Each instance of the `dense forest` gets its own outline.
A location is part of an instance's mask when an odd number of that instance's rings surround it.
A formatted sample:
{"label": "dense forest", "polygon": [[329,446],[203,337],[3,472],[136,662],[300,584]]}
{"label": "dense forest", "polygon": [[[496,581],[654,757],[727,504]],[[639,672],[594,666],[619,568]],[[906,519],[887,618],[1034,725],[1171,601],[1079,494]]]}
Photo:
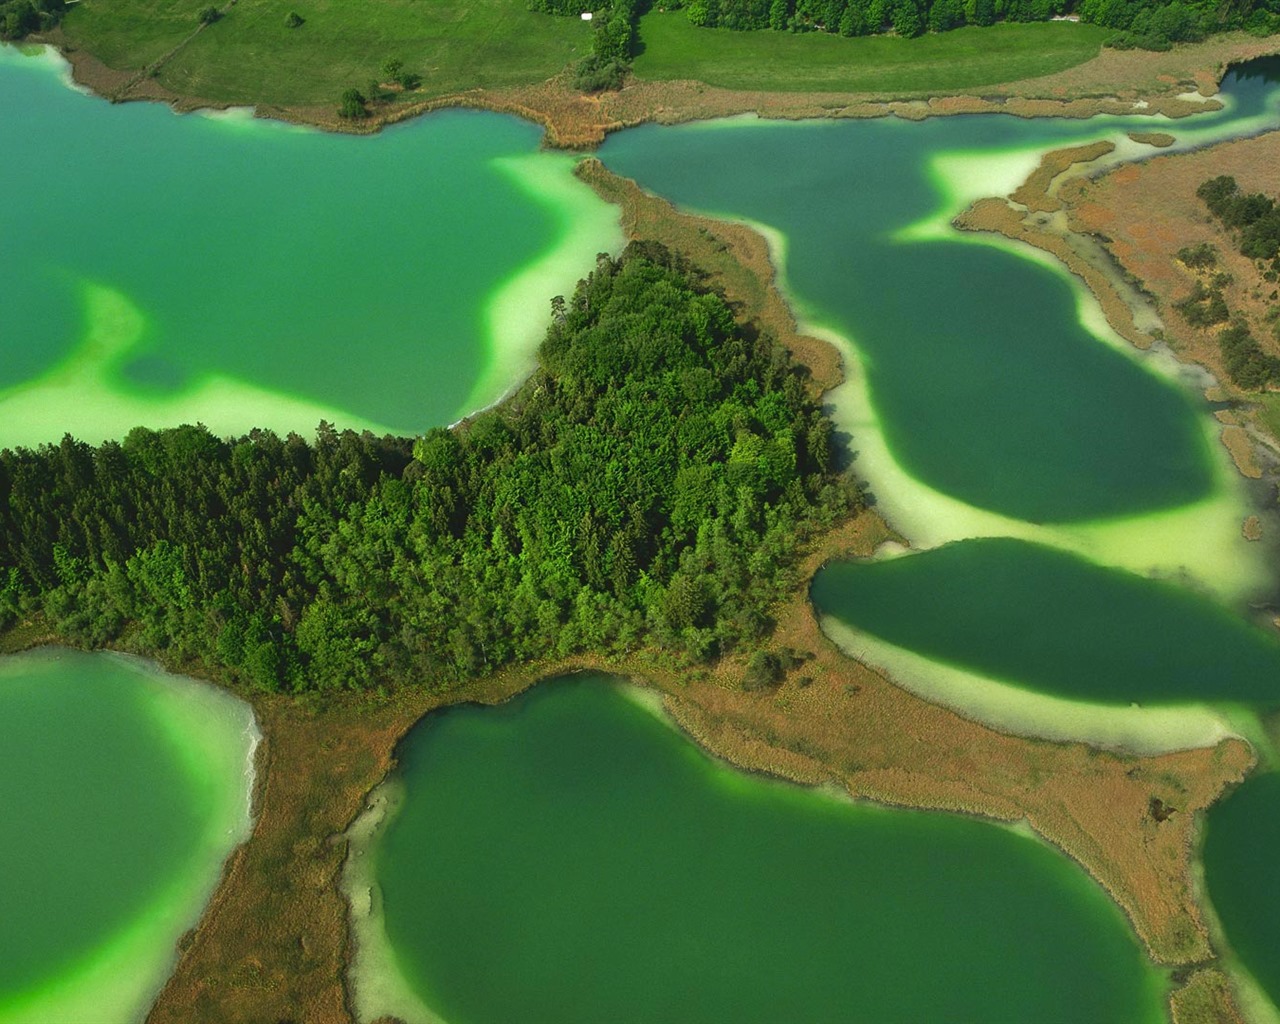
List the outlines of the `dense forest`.
{"label": "dense forest", "polygon": [[66,9],[66,0],[0,0],[0,40],[14,40],[23,38],[31,33],[49,29],[57,23]]}
{"label": "dense forest", "polygon": [[1168,49],[1172,43],[1198,40],[1218,30],[1244,28],[1262,35],[1280,31],[1280,0],[673,0],[667,0],[666,7],[683,7],[693,25],[739,30],[824,31],[853,37],[891,31],[906,38],[970,25],[988,26],[1000,21],[1045,21],[1056,16],[1075,15],[1081,20],[1117,30],[1111,46]]}
{"label": "dense forest", "polygon": [[[1218,267],[1218,249],[1207,243],[1181,248],[1177,257],[1187,268],[1200,273],[1189,296],[1175,306],[1191,325],[1204,328],[1226,323],[1218,337],[1225,367],[1233,383],[1254,391],[1280,382],[1280,359],[1264,351],[1244,317],[1232,317],[1223,290],[1231,281],[1231,275]],[[1252,259],[1263,281],[1272,287],[1269,298],[1271,303],[1267,318],[1276,341],[1280,343],[1280,292],[1275,287],[1280,280],[1280,208],[1273,199],[1261,193],[1243,194],[1234,178],[1226,175],[1208,179],[1197,190],[1197,195],[1223,227],[1232,234],[1240,254]]]}
{"label": "dense forest", "polygon": [[130,432],[124,440],[93,447],[66,436],[59,444],[0,452],[0,626],[41,613],[56,632],[89,646],[109,644],[201,662],[264,689],[362,689],[402,678],[442,687],[516,661],[585,651],[628,652],[646,645],[685,662],[748,648],[770,632],[769,606],[797,584],[794,559],[807,538],[849,514],[860,504],[856,487],[832,468],[830,426],[797,367],[774,341],[737,325],[722,298],[693,288],[687,270],[660,247],[632,245],[617,262],[603,255],[571,300],[555,299],[538,370],[511,399],[451,430],[436,429],[415,440],[336,431],[322,424],[314,443],[261,431],[226,441],[197,426]]}

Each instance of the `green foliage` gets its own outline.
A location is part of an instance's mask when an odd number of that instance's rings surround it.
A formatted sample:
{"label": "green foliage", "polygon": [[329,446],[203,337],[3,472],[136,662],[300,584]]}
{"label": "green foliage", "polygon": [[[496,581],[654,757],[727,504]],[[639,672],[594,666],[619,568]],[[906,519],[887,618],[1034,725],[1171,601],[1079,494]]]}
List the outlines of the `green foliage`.
{"label": "green foliage", "polygon": [[621,89],[628,67],[626,62],[615,59],[603,60],[592,53],[574,66],[573,75],[574,87],[583,92],[591,93]]}
{"label": "green foliage", "polygon": [[[796,21],[792,31],[703,32],[691,25],[685,13],[652,11],[641,20],[639,32],[644,45],[633,64],[637,78],[653,80],[698,80],[716,86],[736,89],[794,91],[945,91],[975,89],[993,83],[1040,76],[1080,64],[1096,56],[1109,32],[1091,25],[1001,22],[988,31],[970,26],[908,40],[882,31],[892,11],[886,0],[867,0],[866,5],[848,4],[835,31],[809,31],[812,26]],[[964,0],[941,0],[952,11],[966,12],[970,5]]]}
{"label": "green foliage", "polygon": [[593,11],[591,52],[572,67],[574,87],[585,93],[620,89],[635,51],[637,22],[641,12],[641,0],[608,0],[596,9],[579,0],[529,0],[529,10],[576,17],[587,11]]}
{"label": "green foliage", "polygon": [[61,633],[91,645],[123,640],[136,649],[201,660],[246,683],[272,689],[360,689],[407,678],[442,687],[515,661],[598,651],[625,653],[645,644],[684,659],[707,658],[758,642],[769,631],[768,608],[797,585],[796,557],[805,540],[857,507],[857,490],[829,466],[829,424],[787,356],[771,340],[741,331],[721,298],[693,290],[682,268],[661,248],[632,246],[619,261],[599,256],[595,270],[552,320],[535,374],[512,399],[450,431],[437,429],[415,440],[336,432],[322,423],[314,443],[265,431],[221,441],[201,427],[133,431],[121,442],[91,447],[67,437],[59,444],[0,452],[0,623],[40,610]]}
{"label": "green foliage", "polygon": [[945,31],[965,25],[989,26],[997,22],[1045,22],[1056,15],[1075,12],[1083,21],[1121,30],[1108,44],[1121,48],[1169,49],[1173,43],[1198,41],[1214,30],[1257,26],[1264,35],[1280,17],[1280,0],[1263,0],[1232,10],[1207,0],[966,0],[785,0],[692,0],[684,5],[689,21],[696,26],[743,30],[791,28],[835,32],[848,36],[890,30],[907,39],[926,31]]}
{"label": "green foliage", "polygon": [[1185,265],[1192,269],[1205,269],[1216,265],[1218,255],[1216,247],[1206,242],[1193,246],[1187,246],[1180,249],[1177,254],[1177,258]]}
{"label": "green foliage", "polygon": [[285,22],[285,26],[290,29],[301,27],[306,21],[295,11],[291,11],[286,17]]}
{"label": "green foliage", "polygon": [[65,0],[0,0],[0,40],[7,41],[21,39],[34,32],[46,31],[58,23],[66,9]]}
{"label": "green foliage", "polygon": [[218,21],[223,16],[217,7],[211,6],[206,6],[199,11],[198,16],[198,20],[201,25],[210,25]]}
{"label": "green foliage", "polygon": [[367,114],[365,97],[358,89],[348,88],[341,95],[338,110],[339,117],[351,120],[364,118]]}
{"label": "green foliage", "polygon": [[1234,322],[1220,334],[1219,343],[1228,373],[1234,382],[1241,387],[1252,390],[1260,390],[1280,379],[1280,359],[1263,352],[1246,323],[1238,320]]}
{"label": "green foliage", "polygon": [[1222,292],[1217,288],[1206,288],[1202,282],[1197,280],[1190,295],[1174,305],[1191,326],[1206,327],[1224,322],[1228,319],[1229,311]]}

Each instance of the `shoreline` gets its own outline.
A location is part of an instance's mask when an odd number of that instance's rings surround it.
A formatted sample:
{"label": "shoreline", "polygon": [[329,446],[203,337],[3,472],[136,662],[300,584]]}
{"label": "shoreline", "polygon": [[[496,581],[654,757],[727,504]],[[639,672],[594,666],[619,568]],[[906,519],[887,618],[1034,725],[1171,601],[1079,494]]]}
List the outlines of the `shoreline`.
{"label": "shoreline", "polygon": [[494,90],[476,89],[428,97],[383,111],[362,122],[343,121],[332,106],[255,104],[252,98],[217,100],[172,92],[152,77],[186,42],[148,67],[131,71],[111,68],[90,52],[71,44],[59,28],[31,39],[56,50],[69,64],[71,85],[114,103],[143,100],[166,103],[179,113],[251,106],[254,116],[336,132],[367,135],[435,110],[462,107],[513,115],[542,126],[548,148],[587,151],[597,148],[610,133],[649,123],[667,125],[746,114],[768,119],[867,118],[894,116],[909,120],[962,114],[999,113],[1026,118],[1045,117],[1089,118],[1102,114],[1178,118],[1222,107],[1213,97],[1231,65],[1280,52],[1280,37],[1257,38],[1236,31],[1196,44],[1182,44],[1169,52],[1101,50],[1097,56],[1072,68],[1028,80],[992,83],[979,91],[777,92],[727,89],[692,80],[658,81],[629,78],[622,90],[585,95],[571,87],[568,71],[542,82]]}
{"label": "shoreline", "polygon": [[[981,198],[956,216],[951,224],[961,232],[991,233],[1046,253],[1082,281],[1098,302],[1109,327],[1135,348],[1144,351],[1159,343],[1180,366],[1196,368],[1208,375],[1208,386],[1201,388],[1207,402],[1249,404],[1257,393],[1243,391],[1224,378],[1220,358],[1186,344],[1168,345],[1169,327],[1153,307],[1156,297],[1131,261],[1128,265],[1116,252],[1114,240],[1081,221],[1080,209],[1087,202],[1099,206],[1087,197],[1094,182],[1105,182],[1135,164],[1129,161],[1092,170],[1089,165],[1110,155],[1115,147],[1108,142],[1090,146],[1070,147],[1046,153],[1035,173],[1010,196]],[[1246,421],[1234,410],[1222,408],[1212,414],[1221,426],[1216,437],[1241,479],[1258,480],[1276,467],[1280,442]],[[1218,141],[1204,147],[1167,155],[1154,154],[1146,160],[1177,160],[1261,140],[1280,141],[1280,128],[1259,135]],[[1264,534],[1256,509],[1240,525],[1245,538],[1257,542]]]}

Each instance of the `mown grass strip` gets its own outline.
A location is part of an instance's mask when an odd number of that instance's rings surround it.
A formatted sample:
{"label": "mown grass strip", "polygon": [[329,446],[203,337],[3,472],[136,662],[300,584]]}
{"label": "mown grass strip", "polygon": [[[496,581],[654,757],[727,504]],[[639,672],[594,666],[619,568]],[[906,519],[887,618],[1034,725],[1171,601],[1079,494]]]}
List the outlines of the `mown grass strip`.
{"label": "mown grass strip", "polygon": [[730,89],[813,92],[942,92],[1038,77],[1080,64],[1096,56],[1109,31],[1096,26],[1065,22],[997,25],[987,28],[968,28],[911,39],[888,36],[846,38],[818,32],[797,34],[767,30],[743,32],[692,27],[682,11],[649,13],[640,22],[641,51],[633,67],[638,77],[653,80],[691,79]]}

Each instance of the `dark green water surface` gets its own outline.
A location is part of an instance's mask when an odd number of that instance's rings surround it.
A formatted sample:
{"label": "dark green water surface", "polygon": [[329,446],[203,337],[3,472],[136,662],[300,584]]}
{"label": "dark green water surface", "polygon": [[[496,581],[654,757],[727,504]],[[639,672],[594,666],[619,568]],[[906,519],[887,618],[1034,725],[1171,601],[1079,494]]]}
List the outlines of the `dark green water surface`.
{"label": "dark green water surface", "polygon": [[1161,980],[1145,962],[1121,913],[1074,864],[1042,844],[1001,828],[960,817],[874,808],[740,773],[712,760],[604,677],[555,680],[500,708],[465,707],[434,714],[412,732],[400,751],[405,800],[374,851],[390,940],[408,984],[449,1024],[528,1022],[858,1022],[1071,1022],[1133,1024],[1161,1019]]}
{"label": "dark green water surface", "polygon": [[821,569],[810,586],[816,610],[843,623],[939,661],[1059,696],[1117,704],[1189,701],[1280,702],[1280,640],[1247,624],[1216,602],[1180,585],[1105,567],[1051,547],[1005,538],[962,541],[921,553],[887,560],[835,562]]}
{"label": "dark green water surface", "polygon": [[1273,772],[1249,779],[1228,798],[1212,808],[1208,814],[1203,852],[1208,894],[1237,956],[1264,990],[1274,1005],[1280,1006],[1280,774]]}

